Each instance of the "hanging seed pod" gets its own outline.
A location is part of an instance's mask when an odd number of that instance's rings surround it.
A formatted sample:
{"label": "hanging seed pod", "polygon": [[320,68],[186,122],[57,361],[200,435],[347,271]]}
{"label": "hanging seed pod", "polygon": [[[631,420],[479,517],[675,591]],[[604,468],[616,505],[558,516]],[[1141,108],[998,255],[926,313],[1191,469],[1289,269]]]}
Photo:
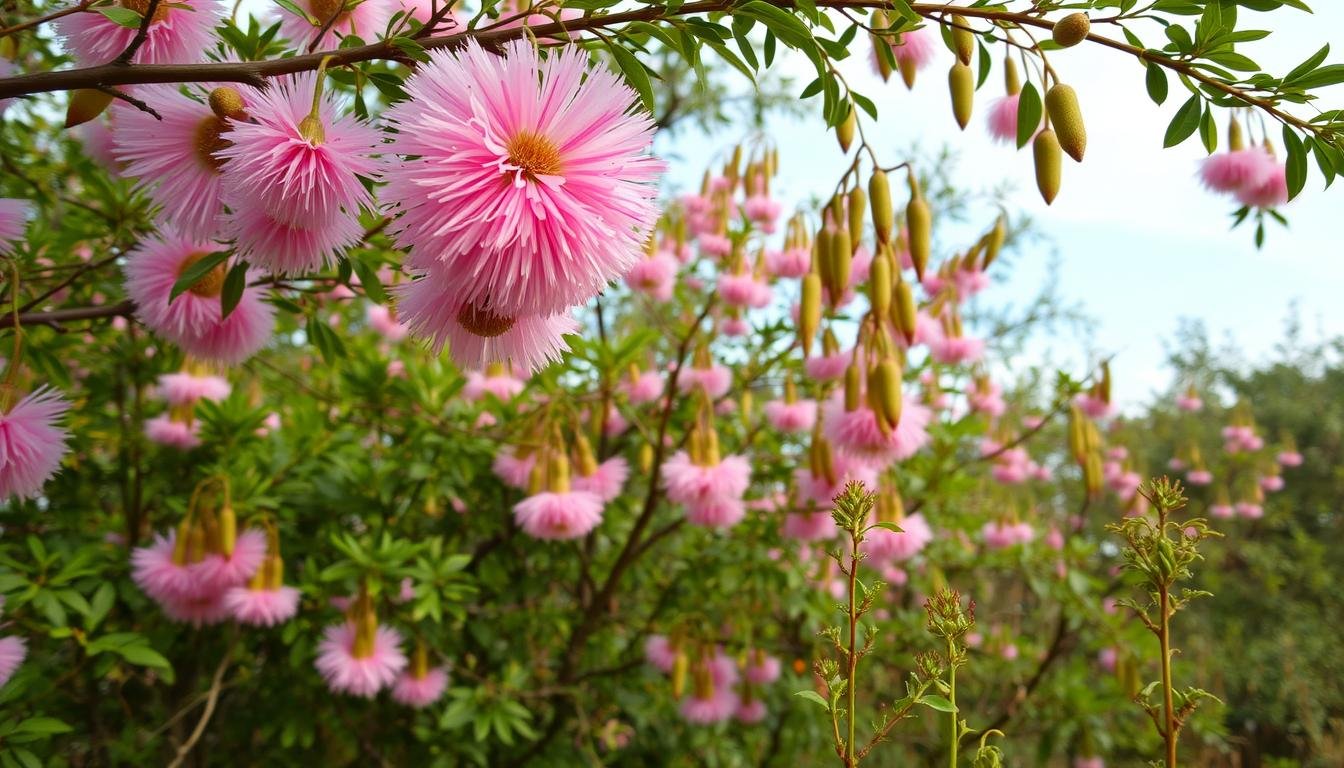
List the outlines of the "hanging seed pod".
{"label": "hanging seed pod", "polygon": [[1055,23],[1052,29],[1052,40],[1063,48],[1072,47],[1082,42],[1090,32],[1090,22],[1086,13],[1076,12],[1062,18]]}
{"label": "hanging seed pod", "polygon": [[966,18],[960,15],[952,15],[951,20],[954,49],[958,60],[963,66],[971,63],[975,48],[975,34],[970,28],[969,23]]}
{"label": "hanging seed pod", "polygon": [[64,128],[70,128],[84,123],[96,118],[105,111],[114,99],[112,95],[96,89],[78,89],[71,92]]}
{"label": "hanging seed pod", "polygon": [[883,412],[888,422],[894,427],[899,424],[901,418],[903,402],[902,391],[902,378],[900,366],[896,361],[890,358],[886,358],[881,361],[876,368],[878,389]]}
{"label": "hanging seed pod", "polygon": [[1004,77],[1005,91],[1009,96],[1016,95],[1020,92],[1021,88],[1020,76],[1016,61],[1011,54],[1005,56],[1003,65],[1004,69]]}
{"label": "hanging seed pod", "polygon": [[913,57],[903,57],[897,60],[897,65],[903,80],[908,89],[913,89],[916,81],[918,66]]}
{"label": "hanging seed pod", "polygon": [[848,233],[851,246],[856,248],[862,242],[863,232],[868,205],[867,196],[862,187],[857,184],[849,192],[847,202],[848,224]]}
{"label": "hanging seed pod", "polygon": [[868,407],[874,414],[876,423],[881,433],[885,436],[890,434],[893,424],[886,412],[881,392],[880,370],[876,367],[868,369],[866,377],[865,397]]}
{"label": "hanging seed pod", "polygon": [[1245,144],[1243,130],[1239,120],[1234,116],[1229,121],[1227,134],[1228,136],[1228,150],[1234,152],[1240,151],[1245,148]]}
{"label": "hanging seed pod", "polygon": [[1104,483],[1104,475],[1101,456],[1099,452],[1093,451],[1088,453],[1083,469],[1085,485],[1089,498],[1095,499],[1100,496]]}
{"label": "hanging seed pod", "polygon": [[983,259],[981,263],[981,270],[987,269],[997,257],[1006,239],[1006,223],[1005,216],[1001,214],[996,220],[994,226],[988,234],[985,240],[985,247]]}
{"label": "hanging seed pod", "polygon": [[834,456],[829,441],[817,436],[815,442],[817,457],[817,467],[819,472],[815,473],[825,478],[829,485],[834,485],[838,483],[838,478],[834,463]]}
{"label": "hanging seed pod", "polygon": [[1045,202],[1051,204],[1060,190],[1062,171],[1062,155],[1060,143],[1054,131],[1048,128],[1038,133],[1033,143],[1033,149],[1037,186]]}
{"label": "hanging seed pod", "polygon": [[654,460],[654,449],[651,443],[645,442],[640,445],[638,463],[642,472],[646,474],[651,471]]}
{"label": "hanging seed pod", "polygon": [[861,403],[862,391],[861,371],[852,361],[847,367],[845,372],[844,383],[845,406],[847,413],[857,410]]}
{"label": "hanging seed pod", "polygon": [[689,660],[687,654],[682,650],[678,649],[674,658],[671,675],[672,689],[674,699],[680,699],[685,691],[685,686],[689,664]]}
{"label": "hanging seed pod", "polygon": [[828,220],[827,225],[818,233],[814,243],[815,256],[814,261],[814,266],[822,284],[828,292],[833,291],[834,281],[834,267],[835,263],[832,253],[835,244],[833,236],[834,228]]}
{"label": "hanging seed pod", "polygon": [[953,112],[955,118],[960,128],[964,130],[969,123],[973,112],[975,83],[974,73],[968,65],[959,61],[954,63],[949,73],[949,87]]}
{"label": "hanging seed pod", "polygon": [[892,262],[885,248],[874,257],[871,265],[868,283],[870,304],[872,312],[878,317],[884,317],[889,313],[892,301]]}
{"label": "hanging seed pod", "polygon": [[844,119],[836,126],[836,135],[842,151],[847,153],[853,142],[857,126],[857,114],[852,104],[848,106],[848,110]]}
{"label": "hanging seed pod", "polygon": [[[870,41],[874,48],[874,57],[879,73],[884,81],[888,81],[893,70],[891,62],[893,58],[888,52],[885,56],[881,49],[886,48],[889,53],[890,48],[889,37],[880,34],[870,33]],[[870,27],[875,30],[886,30],[890,25],[890,21],[885,11],[879,8],[872,13]]]}
{"label": "hanging seed pod", "polygon": [[1048,90],[1045,99],[1046,110],[1055,131],[1060,145],[1069,156],[1079,163],[1083,160],[1087,142],[1086,131],[1078,101],[1076,91],[1070,86],[1061,83],[1057,83]]}
{"label": "hanging seed pod", "polygon": [[820,276],[815,273],[810,273],[803,277],[802,284],[798,333],[805,357],[810,354],[814,338],[820,326],[821,319],[822,285]]}
{"label": "hanging seed pod", "polygon": [[869,199],[876,236],[879,243],[885,243],[889,241],[894,227],[894,210],[892,202],[889,180],[886,173],[880,169],[876,169],[869,180]]}
{"label": "hanging seed pod", "polygon": [[927,203],[918,192],[917,186],[906,208],[906,225],[909,250],[918,281],[922,282],[930,256],[932,227],[931,212]]}
{"label": "hanging seed pod", "polygon": [[851,273],[853,250],[848,230],[837,228],[832,235],[832,243],[829,250],[832,261],[831,272],[834,283],[830,288],[830,299],[833,304],[838,304],[848,287]]}
{"label": "hanging seed pod", "polygon": [[1103,361],[1101,364],[1101,379],[1099,383],[1099,395],[1101,400],[1105,403],[1110,404],[1111,400],[1112,379],[1109,361]]}
{"label": "hanging seed pod", "polygon": [[1081,466],[1085,463],[1087,450],[1086,444],[1085,417],[1081,410],[1076,404],[1071,404],[1068,416],[1067,443],[1069,452],[1074,461]]}
{"label": "hanging seed pod", "polygon": [[892,313],[893,325],[899,330],[909,346],[914,343],[917,321],[917,307],[910,284],[901,279],[895,286]]}
{"label": "hanging seed pod", "polygon": [[221,507],[218,513],[219,548],[221,553],[226,557],[231,557],[235,548],[237,537],[237,516],[231,504],[226,500]]}

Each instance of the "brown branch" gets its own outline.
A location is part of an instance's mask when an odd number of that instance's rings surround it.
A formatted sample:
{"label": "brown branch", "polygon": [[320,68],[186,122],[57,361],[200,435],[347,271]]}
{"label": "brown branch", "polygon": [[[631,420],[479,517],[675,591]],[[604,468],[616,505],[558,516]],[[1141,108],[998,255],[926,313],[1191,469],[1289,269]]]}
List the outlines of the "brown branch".
{"label": "brown branch", "polygon": [[234,631],[213,676],[212,681],[202,713],[195,727],[189,737],[177,750],[175,757],[169,765],[169,768],[180,768],[186,758],[203,735],[210,720],[214,713],[223,684],[223,677],[227,670],[238,635],[236,625]]}
{"label": "brown branch", "polygon": [[30,301],[20,309],[20,313],[29,312],[35,309],[45,300],[90,272],[95,271],[111,263],[115,262],[118,256],[111,256],[105,259],[89,264],[85,264],[58,284]]}
{"label": "brown branch", "polygon": [[84,12],[95,0],[81,0],[78,4],[52,12],[52,13],[7,27],[0,30],[0,38],[9,36],[15,33],[36,27],[74,13]]}
{"label": "brown branch", "polygon": [[[61,323],[72,321],[131,315],[136,307],[133,301],[127,300],[119,303],[92,307],[83,307],[37,312],[21,313],[18,318],[20,326],[35,325],[46,325],[58,329]],[[0,329],[12,327],[14,323],[13,315],[0,316]]]}
{"label": "brown branch", "polygon": [[96,85],[93,89],[113,97],[113,98],[124,101],[135,108],[152,116],[157,120],[162,120],[162,116],[145,102],[128,94],[121,90],[109,86],[101,85]]}
{"label": "brown branch", "polygon": [[983,730],[1001,730],[1016,713],[1021,704],[1031,695],[1040,684],[1051,667],[1063,654],[1069,636],[1066,613],[1061,609],[1054,635],[1046,654],[1039,663],[1034,673],[1020,689],[1017,695],[1005,705],[1003,712]]}

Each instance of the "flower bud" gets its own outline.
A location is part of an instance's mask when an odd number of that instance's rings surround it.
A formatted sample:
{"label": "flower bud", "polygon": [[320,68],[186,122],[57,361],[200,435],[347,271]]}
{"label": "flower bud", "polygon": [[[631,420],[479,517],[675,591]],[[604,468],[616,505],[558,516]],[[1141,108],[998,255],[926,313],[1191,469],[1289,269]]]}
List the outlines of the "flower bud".
{"label": "flower bud", "polygon": [[679,649],[674,658],[671,676],[673,697],[677,699],[681,698],[685,690],[685,685],[689,664],[689,660],[687,655],[684,651]]}
{"label": "flower bud", "polygon": [[221,119],[244,120],[248,117],[243,98],[239,91],[229,86],[221,86],[212,90],[208,96],[209,105],[214,113]]}
{"label": "flower bud", "polygon": [[77,89],[72,92],[68,103],[66,119],[64,127],[68,129],[97,118],[113,101],[114,97],[108,93],[95,89]]}
{"label": "flower bud", "polygon": [[886,316],[890,310],[892,298],[892,262],[885,249],[876,255],[871,263],[868,285],[871,310],[879,318]]}
{"label": "flower bud", "polygon": [[918,66],[913,57],[903,57],[897,60],[898,68],[901,74],[902,78],[908,89],[913,89],[916,81]]}
{"label": "flower bud", "polygon": [[852,247],[856,247],[862,242],[863,230],[868,204],[867,197],[862,187],[856,184],[849,192],[847,201],[848,223],[848,235]]}
{"label": "flower bud", "polygon": [[844,380],[845,410],[849,412],[857,410],[861,404],[862,390],[861,374],[857,365],[852,362],[846,368]]}
{"label": "flower bud", "polygon": [[1005,218],[1001,213],[985,240],[985,249],[981,266],[982,270],[987,269],[997,257],[1006,239],[1006,223]]}
{"label": "flower bud", "polygon": [[1057,83],[1050,88],[1045,97],[1046,110],[1054,129],[1058,136],[1058,142],[1067,154],[1076,161],[1082,162],[1086,146],[1086,132],[1075,90],[1070,86],[1061,83]]}
{"label": "flower bud", "polygon": [[960,128],[964,130],[969,123],[973,112],[975,81],[974,74],[968,65],[959,61],[954,63],[949,73],[949,85],[954,116]]}
{"label": "flower bud", "polygon": [[1076,12],[1062,18],[1055,23],[1052,29],[1052,39],[1059,45],[1064,48],[1072,47],[1082,42],[1090,32],[1090,22],[1088,16],[1081,12]]}
{"label": "flower bud", "polygon": [[880,169],[876,169],[869,180],[869,199],[874,226],[878,242],[884,243],[889,241],[894,227],[894,215],[889,180],[886,173]]}
{"label": "flower bud", "polygon": [[1048,128],[1041,131],[1036,137],[1033,143],[1033,149],[1037,186],[1046,204],[1052,203],[1060,190],[1062,171],[1062,157],[1060,143],[1054,131]]}
{"label": "flower bud", "polygon": [[828,253],[832,259],[831,270],[833,285],[829,286],[830,297],[833,304],[838,304],[848,287],[851,272],[852,260],[852,245],[848,230],[844,228],[836,228],[832,234],[832,243]]}
{"label": "flower bud", "polygon": [[1228,149],[1233,152],[1240,151],[1245,148],[1243,132],[1240,122],[1236,117],[1230,119],[1228,127]]}
{"label": "flower bud", "polygon": [[902,393],[902,378],[900,366],[895,360],[888,358],[880,361],[877,367],[877,383],[883,412],[888,422],[894,427],[899,423],[902,413],[903,400]]}
{"label": "flower bud", "polygon": [[931,212],[927,203],[917,192],[917,187],[916,192],[909,201],[906,211],[906,223],[909,250],[918,280],[922,282],[925,270],[930,258],[932,226]]}
{"label": "flower bud", "polygon": [[892,316],[893,324],[906,340],[907,345],[913,344],[917,325],[917,307],[910,284],[901,279],[895,286],[892,309]]}
{"label": "flower bud", "polygon": [[232,506],[226,501],[218,512],[219,551],[226,557],[231,557],[235,548],[237,537],[237,521],[236,514]]}
{"label": "flower bud", "polygon": [[642,472],[646,474],[651,471],[654,459],[654,449],[651,443],[645,442],[641,444],[638,459],[638,463]]}
{"label": "flower bud", "polygon": [[872,367],[867,371],[865,392],[866,404],[874,414],[876,423],[880,431],[884,436],[889,435],[894,424],[888,416],[885,409],[885,404],[882,396],[880,375],[878,367]]}
{"label": "flower bud", "polygon": [[[870,33],[870,41],[874,48],[874,56],[880,74],[884,81],[888,81],[892,71],[889,38],[882,35]],[[879,8],[873,11],[870,22],[870,28],[879,31],[887,29],[890,25],[890,21],[885,11]],[[884,47],[888,53],[884,55],[883,51]]]}
{"label": "flower bud", "polygon": [[848,151],[854,139],[857,126],[857,115],[853,105],[849,105],[845,118],[836,126],[836,135],[841,148],[844,153]]}
{"label": "flower bud", "polygon": [[970,29],[968,20],[960,15],[953,15],[951,19],[953,44],[958,61],[963,65],[970,65],[975,48],[975,33]]}
{"label": "flower bud", "polygon": [[1005,90],[1008,95],[1017,95],[1021,89],[1020,74],[1015,60],[1010,53],[1004,57],[1004,76]]}
{"label": "flower bud", "polygon": [[809,273],[803,277],[801,295],[798,332],[804,355],[810,355],[810,351],[821,320],[821,296],[822,288],[820,275],[813,273]]}

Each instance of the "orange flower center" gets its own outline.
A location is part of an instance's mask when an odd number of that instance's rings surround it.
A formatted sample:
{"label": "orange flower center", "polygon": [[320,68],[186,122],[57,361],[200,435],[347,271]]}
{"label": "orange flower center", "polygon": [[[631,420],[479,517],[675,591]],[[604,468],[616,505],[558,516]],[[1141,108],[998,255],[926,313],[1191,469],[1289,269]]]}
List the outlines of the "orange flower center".
{"label": "orange flower center", "polygon": [[222,158],[217,157],[214,153],[229,146],[230,142],[223,138],[223,134],[229,129],[226,122],[212,113],[198,124],[195,135],[195,140],[197,155],[203,165],[215,173],[219,173],[226,161]]}
{"label": "orange flower center", "polygon": [[481,309],[470,303],[465,303],[459,311],[457,318],[458,323],[466,330],[475,335],[483,337],[496,337],[510,330],[516,322],[516,318],[497,315],[492,313],[488,310]]}
{"label": "orange flower center", "polygon": [[[119,5],[124,8],[135,11],[143,17],[147,11],[149,6],[149,0],[119,0]],[[151,19],[151,23],[156,23],[164,21],[167,17],[170,11],[169,4],[171,0],[161,0],[155,11]]]}
{"label": "orange flower center", "polygon": [[[221,262],[189,287],[188,291],[202,298],[213,298],[219,296],[222,290],[227,272],[225,264]],[[183,274],[193,265],[209,254],[203,252],[199,252],[191,255],[184,260],[178,272],[179,277]]]}
{"label": "orange flower center", "polygon": [[505,144],[509,163],[520,168],[530,177],[545,175],[560,175],[562,168],[560,150],[547,137],[528,131],[522,131],[511,137]]}

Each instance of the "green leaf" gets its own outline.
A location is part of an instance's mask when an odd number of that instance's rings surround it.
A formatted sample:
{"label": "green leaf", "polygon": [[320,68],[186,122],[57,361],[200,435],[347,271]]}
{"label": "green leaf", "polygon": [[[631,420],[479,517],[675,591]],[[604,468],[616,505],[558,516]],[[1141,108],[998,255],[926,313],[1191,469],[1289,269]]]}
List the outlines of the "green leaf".
{"label": "green leaf", "polygon": [[896,523],[891,521],[880,521],[874,524],[874,527],[876,527],[888,530],[894,533],[901,533],[905,531]]}
{"label": "green leaf", "polygon": [[1318,69],[1297,79],[1292,85],[1305,90],[1309,90],[1344,83],[1344,64],[1332,64]]}
{"label": "green leaf", "polygon": [[780,40],[790,47],[801,49],[810,50],[814,43],[811,31],[794,15],[762,0],[750,0],[735,9],[733,13],[751,16],[764,24],[775,33]]}
{"label": "green leaf", "polygon": [[919,700],[919,703],[938,711],[949,713],[954,713],[958,711],[957,707],[950,702],[947,698],[937,695],[926,695]]}
{"label": "green leaf", "polygon": [[609,47],[628,84],[638,93],[646,110],[651,112],[654,108],[655,102],[650,78],[642,63],[627,48],[610,42]]}
{"label": "green leaf", "polygon": [[1327,44],[1288,73],[1283,79],[1284,84],[1288,85],[1292,85],[1296,79],[1314,70],[1325,60],[1329,53],[1331,45]]}
{"label": "green leaf", "polygon": [[170,290],[170,303],[208,274],[213,269],[224,262],[229,257],[229,251],[218,251],[207,254],[181,273]]}
{"label": "green leaf", "polygon": [[830,705],[824,698],[812,690],[803,690],[795,693],[794,695],[815,703],[819,705],[825,710],[830,711]]}
{"label": "green leaf", "polygon": [[222,318],[226,318],[231,314],[238,304],[246,286],[248,262],[241,260],[233,265],[226,276],[220,296]]}
{"label": "green leaf", "polygon": [[118,25],[138,31],[143,18],[141,14],[131,9],[117,6],[105,6],[92,9]]}
{"label": "green leaf", "polygon": [[1163,104],[1168,96],[1169,88],[1166,72],[1162,67],[1154,63],[1148,62],[1145,82],[1149,96],[1158,105]]}
{"label": "green leaf", "polygon": [[162,669],[171,669],[171,664],[163,655],[146,645],[132,645],[114,650],[131,664]]}
{"label": "green leaf", "polygon": [[1216,151],[1218,144],[1218,129],[1213,117],[1212,110],[1207,108],[1203,112],[1200,125],[1200,132],[1202,141],[1208,153],[1212,154]]}
{"label": "green leaf", "polygon": [[1285,125],[1282,132],[1287,156],[1286,161],[1286,179],[1290,200],[1296,197],[1304,188],[1308,171],[1308,157],[1304,146],[1296,131],[1289,126]]}
{"label": "green leaf", "polygon": [[274,2],[282,8],[299,17],[305,19],[311,24],[317,25],[318,23],[314,17],[304,10],[291,0],[274,0]]}
{"label": "green leaf", "polygon": [[12,732],[16,734],[23,733],[44,736],[70,732],[74,729],[64,722],[55,718],[47,717],[33,717],[20,722]]}
{"label": "green leaf", "polygon": [[430,59],[428,52],[418,42],[411,38],[402,36],[391,38],[389,42],[401,51],[407,57],[420,62],[428,62]]}
{"label": "green leaf", "polygon": [[1018,148],[1022,148],[1030,141],[1036,133],[1041,121],[1043,108],[1040,95],[1033,83],[1027,81],[1020,92],[1017,119],[1017,133],[1016,140]]}
{"label": "green leaf", "polygon": [[1164,148],[1172,147],[1181,143],[1191,136],[1199,126],[1203,111],[1203,104],[1201,98],[1197,95],[1193,95],[1177,112],[1167,129],[1164,140]]}
{"label": "green leaf", "polygon": [[361,259],[355,258],[350,258],[350,263],[354,273],[358,276],[361,286],[369,299],[380,304],[386,303],[387,299],[385,290],[374,268],[369,264]]}

